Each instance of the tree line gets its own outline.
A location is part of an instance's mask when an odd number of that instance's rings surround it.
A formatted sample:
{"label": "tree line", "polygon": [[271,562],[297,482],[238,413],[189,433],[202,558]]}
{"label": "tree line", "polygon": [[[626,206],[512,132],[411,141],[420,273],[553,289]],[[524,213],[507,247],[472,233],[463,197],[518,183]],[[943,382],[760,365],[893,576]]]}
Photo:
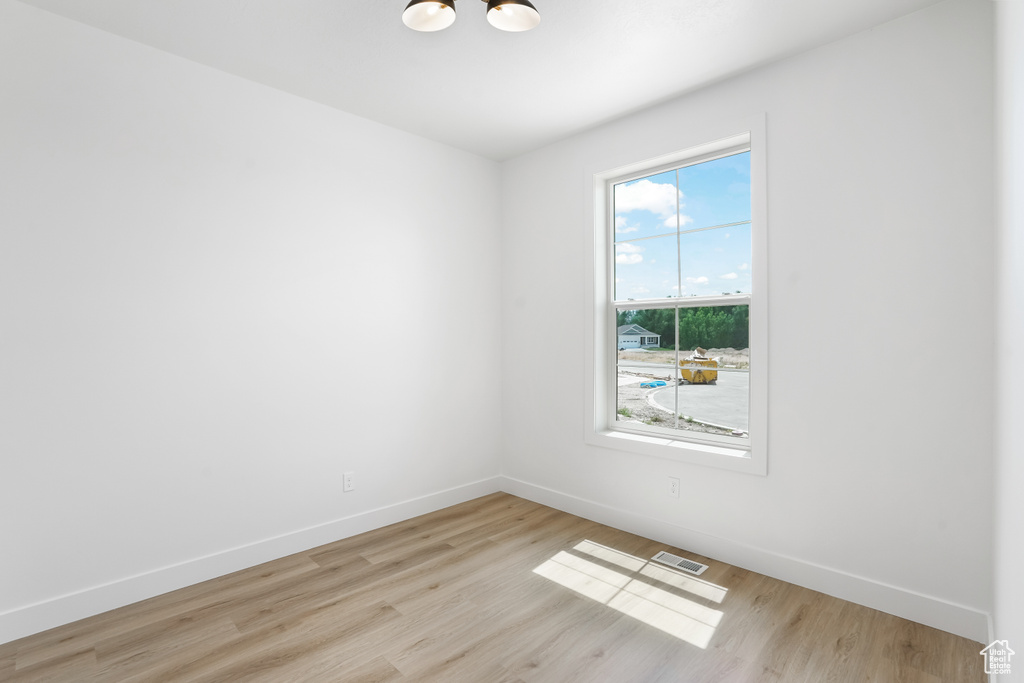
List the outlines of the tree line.
{"label": "tree line", "polygon": [[[744,305],[729,306],[686,308],[679,308],[678,344],[680,349],[691,350],[699,346],[707,349],[731,347],[737,349],[749,348],[749,305]],[[675,337],[674,330],[676,309],[642,309],[617,312],[617,326],[635,324],[661,336],[661,348],[672,348]]]}

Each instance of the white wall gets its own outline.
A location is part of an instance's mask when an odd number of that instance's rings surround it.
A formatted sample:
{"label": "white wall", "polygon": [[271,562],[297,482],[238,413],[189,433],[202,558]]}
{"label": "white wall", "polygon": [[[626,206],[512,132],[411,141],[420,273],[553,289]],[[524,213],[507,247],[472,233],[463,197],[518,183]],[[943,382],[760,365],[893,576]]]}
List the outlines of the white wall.
{"label": "white wall", "polygon": [[[966,382],[955,365],[969,348],[983,360],[993,354],[992,54],[991,9],[984,0],[956,0],[623,119],[505,164],[500,197],[496,164],[199,66],[7,0],[0,2],[0,383],[0,455],[5,485],[0,501],[0,642],[493,489],[498,464],[500,414],[483,401],[439,408],[435,396],[486,395],[503,404],[504,488],[807,585],[983,640],[978,625],[992,605],[992,372],[972,365]],[[608,158],[669,152],[674,131],[763,111],[768,119],[771,388],[769,476],[753,477],[583,446],[583,359],[531,343],[527,331],[542,326],[583,348],[585,168]],[[1020,640],[1020,503],[1011,498],[1024,479],[1010,456],[1021,444],[1003,421],[996,635]],[[1024,343],[1013,265],[1024,261],[1017,229],[1003,221],[1002,349]],[[457,364],[447,363],[452,323],[473,329]],[[1003,415],[1020,414],[1021,388],[1002,384]],[[900,361],[894,379],[874,378],[863,360]],[[375,348],[351,341],[353,324],[381,340]],[[684,479],[680,501],[664,494],[669,475]],[[357,491],[342,495],[340,473],[356,471]],[[1020,107],[1022,87],[1003,85]]]}
{"label": "white wall", "polygon": [[[508,489],[722,559],[982,640],[992,602],[991,523],[994,285],[992,8],[985,0],[952,0],[880,27],[671,101],[508,162],[503,166],[504,382],[503,472]],[[583,436],[585,253],[593,229],[584,221],[588,169],[629,156],[639,160],[674,151],[673,142],[718,120],[761,113],[767,116],[769,243],[769,474],[763,478],[585,446]],[[555,351],[532,343],[528,331],[540,327],[566,343]],[[683,479],[681,499],[667,496],[667,476]]]}
{"label": "white wall", "polygon": [[[495,490],[499,451],[499,229],[497,164],[120,39],[10,0],[0,0],[0,416],[0,555],[0,642],[318,543]],[[355,471],[357,490],[342,494],[341,472]],[[353,328],[374,342],[353,342]],[[468,331],[453,341],[451,329]]]}
{"label": "white wall", "polygon": [[[998,349],[1001,362],[997,398],[999,408],[996,473],[995,602],[993,638],[1007,639],[1017,653],[1012,680],[1024,681],[1024,566],[1024,458],[1024,439],[1020,423],[1024,410],[1024,195],[1020,192],[1024,184],[1024,43],[1024,4],[1016,0],[997,1],[999,78],[999,148],[1000,194]],[[1005,675],[999,681],[1009,680]]]}

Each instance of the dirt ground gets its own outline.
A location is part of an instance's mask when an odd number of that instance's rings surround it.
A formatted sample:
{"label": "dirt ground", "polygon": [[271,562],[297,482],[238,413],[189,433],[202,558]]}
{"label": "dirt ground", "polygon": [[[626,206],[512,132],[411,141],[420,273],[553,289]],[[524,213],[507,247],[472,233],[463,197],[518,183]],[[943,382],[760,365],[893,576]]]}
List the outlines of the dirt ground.
{"label": "dirt ground", "polygon": [[[675,352],[661,349],[654,350],[636,349],[629,349],[617,352],[619,360],[627,360],[670,364],[675,365]],[[708,349],[705,354],[709,358],[717,359],[724,367],[749,368],[749,349],[717,348],[719,349]],[[683,359],[691,356],[692,350],[680,350],[678,358]]]}

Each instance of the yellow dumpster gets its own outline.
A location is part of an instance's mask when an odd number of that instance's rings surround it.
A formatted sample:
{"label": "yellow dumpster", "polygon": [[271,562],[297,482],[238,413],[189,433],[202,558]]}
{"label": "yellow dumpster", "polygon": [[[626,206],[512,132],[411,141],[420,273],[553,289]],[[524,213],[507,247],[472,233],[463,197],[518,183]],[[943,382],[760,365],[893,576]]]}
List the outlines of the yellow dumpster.
{"label": "yellow dumpster", "polygon": [[717,371],[705,368],[717,368],[719,364],[716,360],[706,357],[706,351],[699,347],[687,358],[679,360],[681,377],[683,381],[693,384],[716,384],[718,375]]}

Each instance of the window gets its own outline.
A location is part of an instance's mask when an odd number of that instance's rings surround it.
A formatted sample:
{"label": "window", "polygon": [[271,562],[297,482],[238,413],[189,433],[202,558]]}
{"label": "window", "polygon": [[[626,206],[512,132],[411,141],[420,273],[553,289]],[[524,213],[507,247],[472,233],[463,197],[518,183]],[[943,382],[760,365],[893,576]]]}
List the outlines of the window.
{"label": "window", "polygon": [[763,119],[749,131],[649,161],[592,174],[595,235],[592,320],[593,377],[589,389],[588,441],[599,445],[760,474],[766,473],[766,286]]}
{"label": "window", "polygon": [[[609,180],[609,223],[613,226],[609,256],[613,272],[612,306],[618,330],[640,328],[640,350],[620,349],[616,361],[616,429],[683,437],[744,447],[749,435],[749,297],[751,290],[751,251],[750,152],[745,149],[723,151],[721,155],[646,175]],[[664,347],[655,346],[658,339],[666,340]]]}

